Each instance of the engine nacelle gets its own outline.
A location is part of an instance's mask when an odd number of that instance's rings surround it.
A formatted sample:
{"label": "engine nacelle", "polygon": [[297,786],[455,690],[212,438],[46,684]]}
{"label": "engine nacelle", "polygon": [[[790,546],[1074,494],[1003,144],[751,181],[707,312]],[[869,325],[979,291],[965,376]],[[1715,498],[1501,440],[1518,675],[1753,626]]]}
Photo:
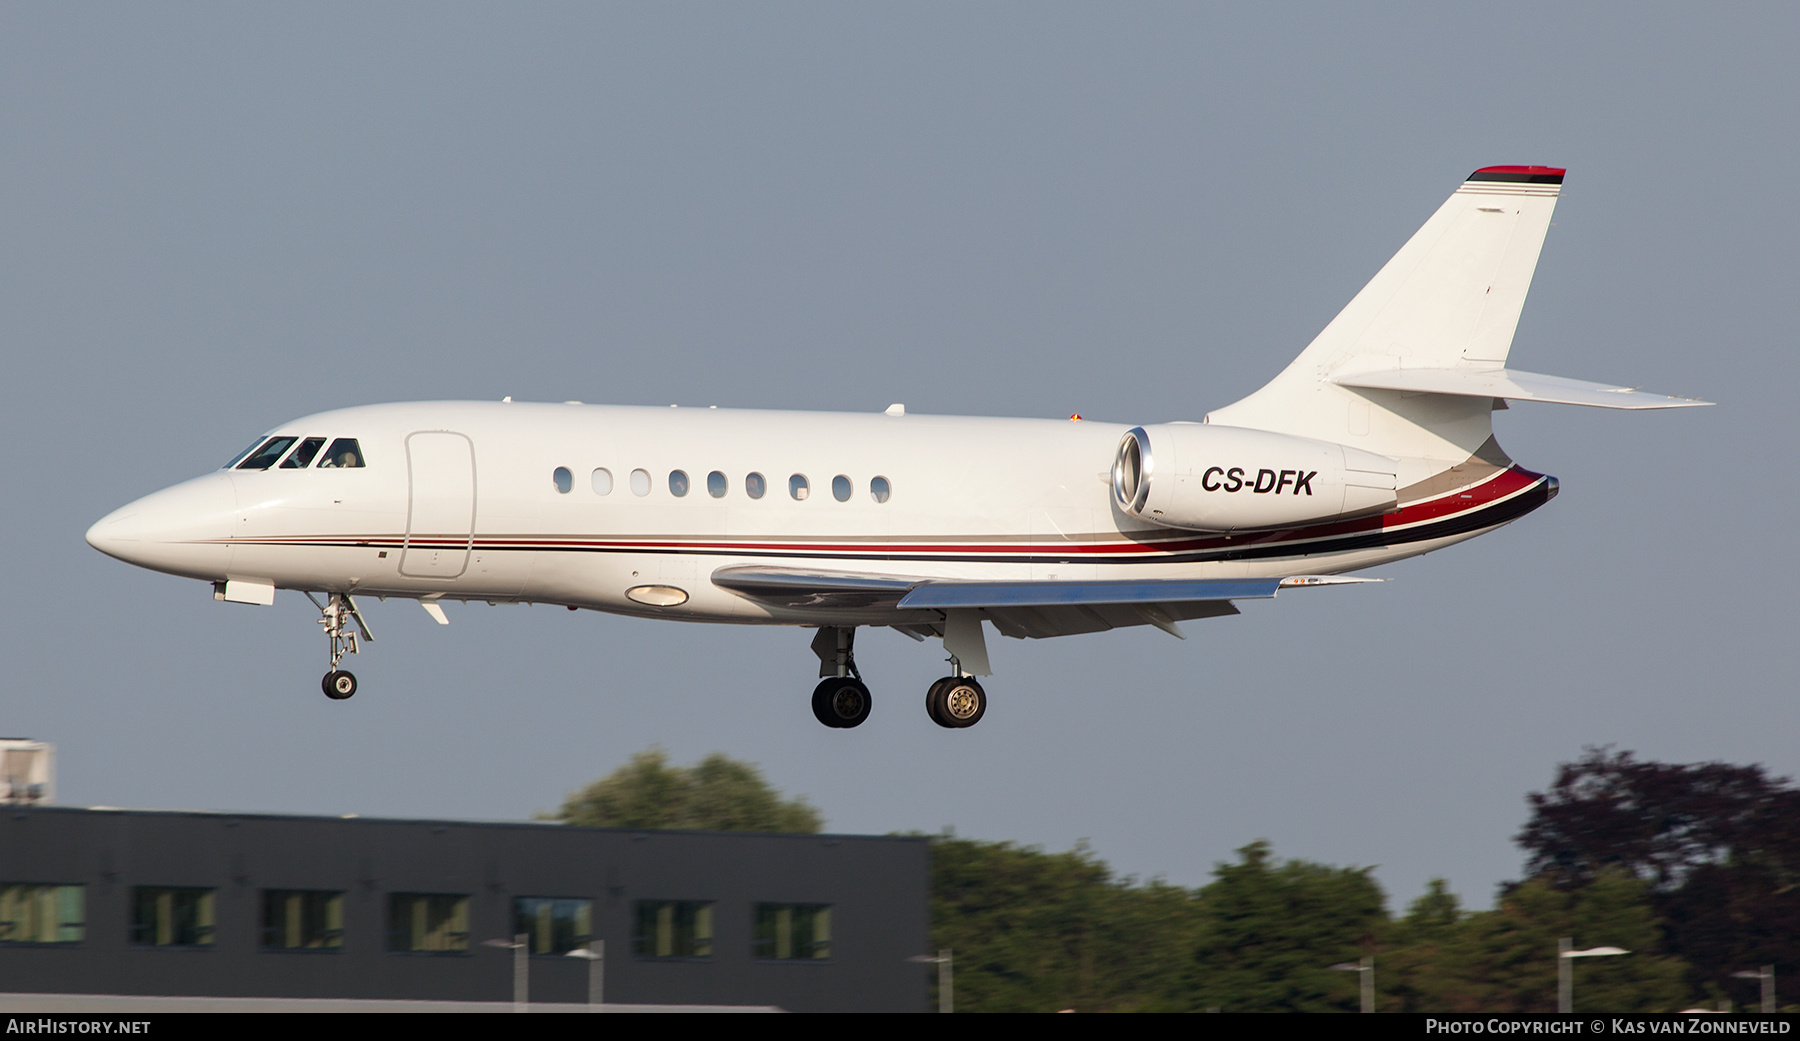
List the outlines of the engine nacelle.
{"label": "engine nacelle", "polygon": [[1251,429],[1191,423],[1173,423],[1133,428],[1122,438],[1111,472],[1114,500],[1125,513],[1145,521],[1176,528],[1223,532],[1280,528],[1385,513],[1397,505],[1395,461],[1345,445]]}

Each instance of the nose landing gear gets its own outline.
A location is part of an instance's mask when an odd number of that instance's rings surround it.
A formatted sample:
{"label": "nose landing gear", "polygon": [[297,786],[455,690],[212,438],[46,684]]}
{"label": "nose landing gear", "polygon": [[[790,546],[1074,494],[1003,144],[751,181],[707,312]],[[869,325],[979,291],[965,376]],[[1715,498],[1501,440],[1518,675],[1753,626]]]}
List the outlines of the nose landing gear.
{"label": "nose landing gear", "polygon": [[308,591],[307,596],[322,613],[319,622],[328,638],[329,645],[330,669],[322,679],[321,686],[326,696],[334,700],[343,700],[352,697],[359,688],[353,673],[337,668],[345,654],[359,654],[361,640],[373,640],[372,634],[356,605],[348,594],[331,593],[323,604]]}

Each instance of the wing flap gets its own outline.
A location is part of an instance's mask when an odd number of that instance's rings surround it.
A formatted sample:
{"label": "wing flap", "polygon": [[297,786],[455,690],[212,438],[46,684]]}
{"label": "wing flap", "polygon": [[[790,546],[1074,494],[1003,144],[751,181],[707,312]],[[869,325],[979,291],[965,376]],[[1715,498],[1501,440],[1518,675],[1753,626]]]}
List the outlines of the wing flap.
{"label": "wing flap", "polygon": [[1279,578],[1195,580],[1173,579],[1083,581],[1040,581],[1006,582],[928,580],[920,582],[897,603],[901,609],[1004,608],[1031,608],[1152,604],[1273,597],[1284,580]]}

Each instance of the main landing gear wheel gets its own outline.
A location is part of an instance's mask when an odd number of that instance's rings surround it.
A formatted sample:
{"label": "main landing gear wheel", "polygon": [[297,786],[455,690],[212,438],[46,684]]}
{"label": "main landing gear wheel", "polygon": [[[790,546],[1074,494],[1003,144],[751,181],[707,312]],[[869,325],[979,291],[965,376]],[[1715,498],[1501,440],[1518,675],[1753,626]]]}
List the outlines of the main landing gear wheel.
{"label": "main landing gear wheel", "polygon": [[817,685],[812,696],[812,705],[816,718],[824,725],[834,728],[854,728],[867,719],[872,707],[872,700],[867,687],[857,679],[849,677],[825,679]]}
{"label": "main landing gear wheel", "polygon": [[334,670],[327,673],[322,680],[322,688],[327,697],[336,700],[348,699],[356,693],[358,684],[354,675],[348,671]]}
{"label": "main landing gear wheel", "polygon": [[979,722],[985,713],[987,699],[984,690],[974,678],[953,676],[939,679],[928,689],[926,706],[929,717],[940,726],[953,729],[970,727]]}

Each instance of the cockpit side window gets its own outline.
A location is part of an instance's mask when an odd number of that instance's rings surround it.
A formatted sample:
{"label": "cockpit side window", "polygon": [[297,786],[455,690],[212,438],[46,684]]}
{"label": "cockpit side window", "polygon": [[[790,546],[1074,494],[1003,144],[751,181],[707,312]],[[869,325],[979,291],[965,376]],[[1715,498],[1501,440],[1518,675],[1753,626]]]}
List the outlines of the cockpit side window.
{"label": "cockpit side window", "polygon": [[359,468],[365,465],[357,440],[352,438],[338,438],[332,442],[318,466],[322,468]]}
{"label": "cockpit side window", "polygon": [[264,443],[264,438],[260,437],[251,443],[247,448],[239,453],[228,462],[222,469],[230,469],[236,466],[248,456],[258,447]]}
{"label": "cockpit side window", "polygon": [[296,449],[285,459],[279,464],[279,468],[305,468],[310,465],[325,441],[322,437],[305,438]]}
{"label": "cockpit side window", "polygon": [[246,470],[265,470],[273,466],[298,438],[294,437],[274,437],[251,454],[236,468]]}

